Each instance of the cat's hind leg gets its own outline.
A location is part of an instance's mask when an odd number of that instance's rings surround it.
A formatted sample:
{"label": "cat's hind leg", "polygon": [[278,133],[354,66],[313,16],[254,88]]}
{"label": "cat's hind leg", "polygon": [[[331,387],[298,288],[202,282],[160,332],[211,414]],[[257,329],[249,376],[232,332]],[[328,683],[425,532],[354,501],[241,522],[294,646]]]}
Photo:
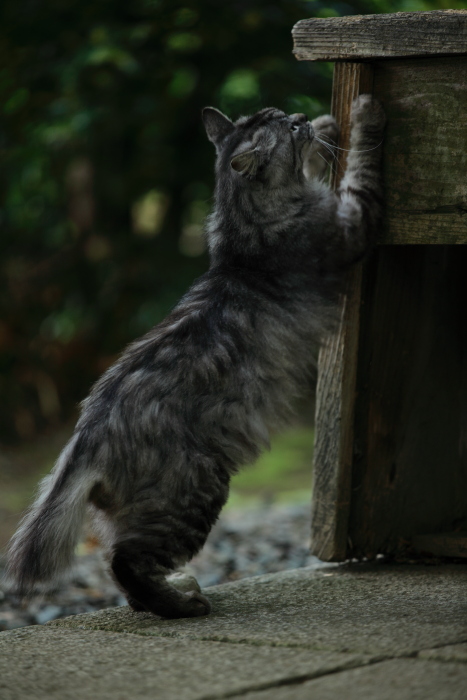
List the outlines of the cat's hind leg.
{"label": "cat's hind leg", "polygon": [[116,517],[112,527],[113,535],[107,539],[111,570],[115,579],[125,594],[131,607],[138,611],[145,610],[167,618],[193,617],[209,614],[211,607],[209,601],[196,589],[197,581],[193,580],[193,590],[184,591],[178,590],[165,577],[175,569],[190,560],[202,547],[228,496],[229,476],[215,462],[211,464],[204,459],[183,472],[183,476],[170,491],[160,483],[156,495],[151,489],[141,490],[138,498]]}
{"label": "cat's hind leg", "polygon": [[168,618],[194,617],[209,614],[211,607],[208,599],[195,590],[186,592],[179,591],[167,581],[165,577],[174,567],[172,559],[160,545],[155,538],[134,535],[115,544],[111,561],[111,570],[117,582],[126,595],[130,606],[136,611],[147,611]]}
{"label": "cat's hind leg", "polygon": [[193,590],[183,591],[178,589],[167,580],[166,576],[191,559],[203,546],[211,529],[228,497],[230,476],[228,471],[218,460],[204,456],[196,457],[193,450],[189,457],[187,449],[182,460],[173,458],[172,464],[167,464],[162,479],[133,484],[133,498],[119,509],[108,515],[106,546],[112,574],[134,610],[145,610],[167,618],[194,617],[209,614],[211,607],[209,602],[197,589],[197,582],[193,580]]}

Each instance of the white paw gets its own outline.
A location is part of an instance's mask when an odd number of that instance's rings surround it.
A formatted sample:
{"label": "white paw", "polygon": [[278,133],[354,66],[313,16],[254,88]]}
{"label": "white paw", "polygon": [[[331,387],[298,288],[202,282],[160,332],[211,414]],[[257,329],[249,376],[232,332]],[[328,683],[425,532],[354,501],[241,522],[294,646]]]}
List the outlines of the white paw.
{"label": "white paw", "polygon": [[171,585],[181,592],[186,593],[192,592],[196,592],[200,593],[201,589],[197,581],[193,576],[181,572],[177,572],[167,576],[166,579]]}
{"label": "white paw", "polygon": [[370,128],[373,130],[383,130],[386,122],[384,111],[379,101],[368,94],[362,94],[353,101],[351,115],[351,120],[352,126],[360,126]]}

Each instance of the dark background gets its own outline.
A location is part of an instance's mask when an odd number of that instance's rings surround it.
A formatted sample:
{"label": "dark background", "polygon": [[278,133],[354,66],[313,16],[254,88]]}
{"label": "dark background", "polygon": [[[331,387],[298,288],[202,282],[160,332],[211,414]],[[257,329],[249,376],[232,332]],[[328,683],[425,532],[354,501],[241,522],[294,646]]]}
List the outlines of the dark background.
{"label": "dark background", "polygon": [[0,438],[4,443],[28,440],[63,423],[87,393],[92,382],[114,360],[124,345],[162,319],[190,284],[208,266],[202,239],[202,222],[211,205],[214,152],[203,132],[199,113],[204,105],[215,105],[233,118],[272,104],[288,112],[304,111],[311,118],[328,110],[333,66],[297,62],[292,55],[291,29],[295,22],[306,17],[467,7],[465,2],[412,2],[381,0],[324,3],[317,0],[248,0],[188,0],[182,3],[160,0],[3,0],[0,9],[1,172],[0,213],[1,278],[0,295]]}

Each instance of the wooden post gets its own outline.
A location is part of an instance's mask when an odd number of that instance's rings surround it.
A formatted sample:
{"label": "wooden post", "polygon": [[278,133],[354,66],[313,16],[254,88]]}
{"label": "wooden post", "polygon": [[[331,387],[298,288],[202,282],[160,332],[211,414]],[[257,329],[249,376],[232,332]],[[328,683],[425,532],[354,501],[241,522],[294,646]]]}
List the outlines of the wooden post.
{"label": "wooden post", "polygon": [[[369,91],[382,101],[388,118],[384,147],[386,206],[384,227],[376,254],[350,274],[339,331],[322,349],[319,360],[312,526],[312,552],[324,560],[341,560],[353,555],[373,557],[380,552],[399,555],[407,550],[465,556],[467,541],[467,465],[467,247],[452,244],[467,243],[467,10],[305,20],[294,26],[295,54],[301,60],[335,60],[332,110],[342,127],[341,147],[348,148],[349,107],[354,96]],[[345,158],[341,160],[334,183],[342,176]]]}
{"label": "wooden post", "polygon": [[[312,553],[325,561],[337,561],[345,559],[347,550],[347,535],[350,500],[352,452],[353,448],[353,415],[357,362],[362,268],[359,264],[348,276],[346,294],[342,301],[340,328],[321,349],[319,356],[316,413],[316,435],[314,457],[312,515]],[[372,91],[373,73],[371,66],[354,63],[336,64],[334,70],[332,112],[341,127],[339,146],[344,149],[349,149],[351,104],[357,95]],[[346,154],[343,150],[333,174],[333,185],[336,190],[345,170]]]}

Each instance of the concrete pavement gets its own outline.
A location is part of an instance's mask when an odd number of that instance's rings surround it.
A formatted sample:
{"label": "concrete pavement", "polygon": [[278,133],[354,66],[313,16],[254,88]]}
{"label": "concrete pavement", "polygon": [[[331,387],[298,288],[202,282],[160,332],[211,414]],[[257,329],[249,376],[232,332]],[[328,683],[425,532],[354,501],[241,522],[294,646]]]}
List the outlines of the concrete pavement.
{"label": "concrete pavement", "polygon": [[233,697],[251,700],[316,699],[401,700],[467,700],[467,565],[438,566],[359,565],[329,566],[316,570],[301,569],[247,579],[206,589],[214,610],[209,617],[165,621],[145,613],[134,613],[126,607],[79,615],[39,626],[0,633],[0,696],[3,700],[48,699],[125,700],[129,699],[204,700]]}

